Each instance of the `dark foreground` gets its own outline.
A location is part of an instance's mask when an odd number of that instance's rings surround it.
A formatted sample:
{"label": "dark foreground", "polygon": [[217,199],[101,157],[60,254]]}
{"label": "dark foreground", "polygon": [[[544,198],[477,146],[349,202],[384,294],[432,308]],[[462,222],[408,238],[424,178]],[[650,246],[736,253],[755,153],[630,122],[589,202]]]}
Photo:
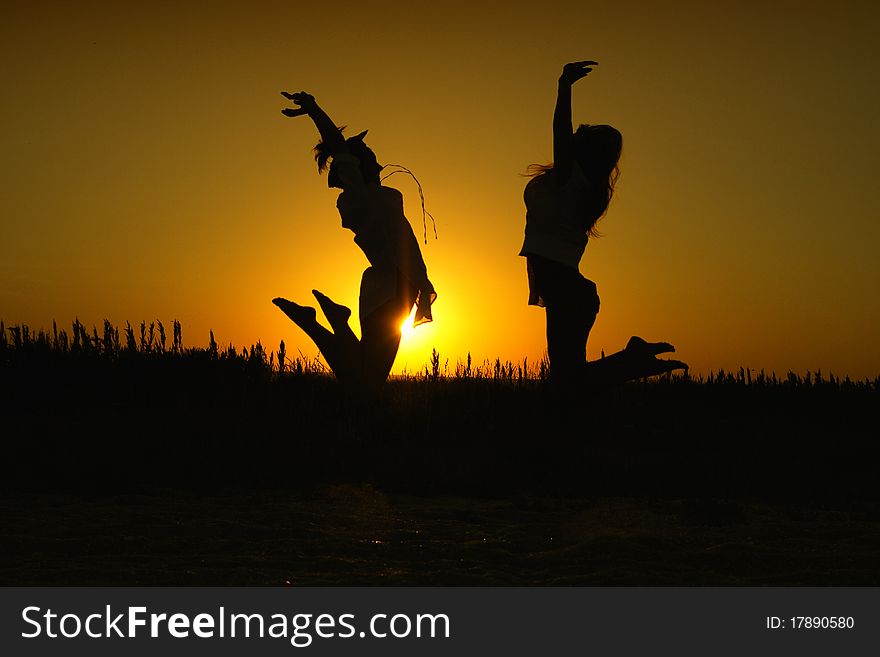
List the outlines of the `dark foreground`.
{"label": "dark foreground", "polygon": [[437,496],[427,498],[384,494],[366,486],[327,486],[306,495],[277,491],[195,494],[163,489],[94,499],[68,495],[13,496],[2,499],[6,529],[0,582],[24,585],[724,585],[879,585],[880,519],[877,513],[795,506],[694,499],[641,499],[635,498],[498,500]]}
{"label": "dark foreground", "polygon": [[279,375],[259,348],[243,355],[215,350],[184,350],[176,337],[172,351],[142,342],[122,349],[106,332],[103,341],[82,336],[76,345],[48,339],[0,343],[0,405],[4,454],[0,492],[0,585],[305,585],[316,584],[453,585],[880,585],[880,509],[877,381],[857,383],[818,377],[717,376],[708,381],[677,379],[563,393],[513,367],[498,366],[393,382],[375,396],[354,395],[300,366]]}

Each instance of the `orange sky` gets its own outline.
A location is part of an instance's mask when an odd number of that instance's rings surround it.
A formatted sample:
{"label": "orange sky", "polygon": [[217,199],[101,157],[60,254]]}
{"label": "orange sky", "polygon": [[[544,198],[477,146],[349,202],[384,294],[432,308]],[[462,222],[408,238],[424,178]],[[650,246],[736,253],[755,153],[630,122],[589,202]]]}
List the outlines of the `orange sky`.
{"label": "orange sky", "polygon": [[[779,2],[669,3],[467,2],[296,3],[288,2],[211,3],[211,12],[194,3],[8,3],[0,27],[3,156],[0,165],[0,319],[39,328],[78,317],[86,324],[178,318],[188,344],[205,344],[211,327],[220,343],[286,342],[290,353],[316,354],[314,346],[269,302],[275,295],[306,301],[313,286],[354,307],[364,258],[339,223],[334,194],[315,170],[310,151],[318,137],[309,120],[282,118],[280,90],[310,90],[338,123],[365,130],[380,162],[405,164],[420,177],[441,238],[422,247],[438,295],[434,323],[420,327],[405,341],[395,369],[419,369],[435,345],[445,358],[537,359],[544,350],[544,313],[528,306],[524,261],[516,256],[522,239],[524,168],[551,158],[550,125],[558,70],[566,60],[597,59],[600,67],[574,89],[574,121],[613,123],[625,135],[621,180],[599,240],[591,241],[580,269],[597,284],[603,305],[587,349],[591,357],[620,348],[631,334],[671,341],[696,372],[743,367],[874,376],[880,374],[877,162],[880,145],[880,52],[874,32],[880,13],[874,4]],[[404,193],[417,236],[422,231],[416,186],[402,175],[388,181]]]}

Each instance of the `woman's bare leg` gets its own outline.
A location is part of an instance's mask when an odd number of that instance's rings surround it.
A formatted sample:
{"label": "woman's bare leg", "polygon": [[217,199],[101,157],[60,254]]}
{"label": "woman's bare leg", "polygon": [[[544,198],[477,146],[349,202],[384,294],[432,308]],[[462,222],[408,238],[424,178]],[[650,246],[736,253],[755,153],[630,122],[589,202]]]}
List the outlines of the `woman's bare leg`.
{"label": "woman's bare leg", "polygon": [[361,369],[360,349],[356,339],[352,333],[350,338],[346,335],[340,337],[333,333],[317,322],[315,309],[308,306],[302,306],[281,297],[273,299],[273,303],[277,306],[298,326],[311,338],[325,358],[329,366],[339,380],[346,383],[356,383],[360,377]]}
{"label": "woman's bare leg", "polygon": [[584,365],[586,361],[586,347],[589,334],[596,318],[596,313],[590,308],[569,304],[553,304],[546,307],[546,319],[548,354],[550,365],[550,376],[558,383],[566,384],[578,382],[584,375]]}
{"label": "woman's bare leg", "polygon": [[366,317],[362,318],[362,336],[361,340],[364,384],[372,387],[380,385],[387,379],[397,355],[402,335],[401,330],[401,324],[405,318],[407,313],[401,306],[399,300],[395,299],[387,303]]}

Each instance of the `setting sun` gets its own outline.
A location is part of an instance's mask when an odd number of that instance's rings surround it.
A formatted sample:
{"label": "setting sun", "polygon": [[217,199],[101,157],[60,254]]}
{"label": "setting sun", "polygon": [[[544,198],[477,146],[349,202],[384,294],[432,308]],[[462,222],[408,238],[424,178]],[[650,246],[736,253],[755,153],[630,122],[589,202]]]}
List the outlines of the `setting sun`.
{"label": "setting sun", "polygon": [[402,322],[401,327],[402,340],[406,340],[415,333],[415,328],[413,325],[413,320],[415,313],[415,306],[412,311],[408,317]]}

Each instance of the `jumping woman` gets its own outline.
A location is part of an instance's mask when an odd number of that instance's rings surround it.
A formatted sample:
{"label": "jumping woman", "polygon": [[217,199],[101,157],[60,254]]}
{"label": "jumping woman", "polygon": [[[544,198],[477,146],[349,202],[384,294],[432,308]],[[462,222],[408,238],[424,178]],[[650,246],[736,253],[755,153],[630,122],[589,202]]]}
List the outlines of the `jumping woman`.
{"label": "jumping woman", "polygon": [[551,379],[564,383],[613,383],[686,368],[683,362],[657,359],[656,355],[675,350],[669,343],[649,343],[633,335],[624,350],[596,361],[586,361],[586,343],[600,307],[596,285],[580,274],[578,267],[590,237],[597,237],[596,224],[605,215],[614,192],[622,146],[622,134],[612,126],[584,124],[572,131],[571,86],[588,75],[597,61],[582,61],[566,64],[559,79],[558,92],[553,121],[553,163],[549,165],[530,165],[531,179],[525,187],[524,199],[527,210],[525,236],[520,255],[526,257],[529,286],[529,304],[545,307],[548,352]]}
{"label": "jumping woman", "polygon": [[349,326],[350,309],[333,301],[316,290],[312,290],[333,331],[329,330],[317,321],[315,308],[298,304],[279,297],[272,301],[314,341],[338,379],[343,383],[359,387],[375,387],[386,380],[398,351],[401,338],[401,324],[416,305],[414,325],[432,320],[431,305],[436,298],[436,293],[428,277],[418,242],[403,211],[403,197],[398,190],[380,184],[381,168],[374,153],[364,142],[366,131],[347,139],[309,93],[281,93],[298,107],[281,110],[286,117],[306,116],[312,119],[322,139],[314,149],[319,172],[328,170],[328,187],[342,189],[336,202],[343,226],[354,233],[354,241],[371,264],[363,273],[360,287],[359,312],[362,336],[358,339]]}

